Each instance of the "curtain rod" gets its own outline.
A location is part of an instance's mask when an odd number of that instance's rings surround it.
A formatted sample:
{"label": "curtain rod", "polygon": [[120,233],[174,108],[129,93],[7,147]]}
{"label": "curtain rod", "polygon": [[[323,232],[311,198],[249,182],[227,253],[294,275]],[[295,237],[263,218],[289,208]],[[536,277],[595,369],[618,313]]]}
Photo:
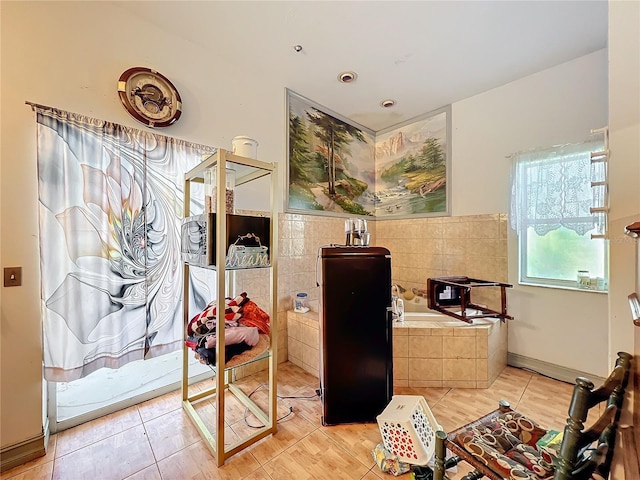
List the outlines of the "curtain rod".
{"label": "curtain rod", "polygon": [[188,147],[200,149],[207,153],[214,153],[218,148],[193,142],[186,140],[172,137],[151,131],[143,130],[100,119],[82,114],[71,112],[54,107],[43,105],[25,100],[25,104],[31,106],[34,111],[38,109],[43,110],[55,111],[67,114],[75,115],[82,117],[87,118],[101,122],[111,123],[120,127],[132,130],[154,136],[162,137],[181,142]]}
{"label": "curtain rod", "polygon": [[25,101],[25,104],[29,105],[33,108],[50,109],[54,108],[38,104],[33,102],[27,101]]}
{"label": "curtain rod", "polygon": [[[569,147],[577,147],[583,145],[594,143],[598,144],[599,140],[594,138],[594,136],[600,133],[606,133],[609,127],[604,127],[600,129],[592,129],[590,132],[590,136],[581,143],[568,143],[556,145],[548,147],[533,147],[529,149],[522,150],[505,155],[505,159],[512,159],[519,155],[526,154],[539,153],[549,151],[557,150]],[[608,139],[605,138],[604,142],[608,144]]]}

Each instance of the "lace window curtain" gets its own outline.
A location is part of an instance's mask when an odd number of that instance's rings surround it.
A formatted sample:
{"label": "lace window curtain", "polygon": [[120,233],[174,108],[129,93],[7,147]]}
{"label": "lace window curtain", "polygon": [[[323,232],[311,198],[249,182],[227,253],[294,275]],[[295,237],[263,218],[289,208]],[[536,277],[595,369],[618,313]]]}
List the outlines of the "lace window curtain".
{"label": "lace window curtain", "polygon": [[562,226],[583,235],[597,227],[597,219],[590,212],[595,195],[591,188],[592,170],[590,153],[602,149],[602,143],[594,141],[581,144],[559,146],[549,149],[516,154],[512,171],[511,188],[510,221],[511,226],[519,235],[526,234],[527,227],[532,227],[538,235],[544,235]]}
{"label": "lace window curtain", "polygon": [[[130,361],[161,355],[180,348],[183,339],[182,324],[182,269],[179,231],[182,214],[184,172],[201,162],[203,153],[212,153],[214,149],[47,107],[33,106],[37,114],[37,134],[41,289],[43,316],[44,369],[46,380],[65,382],[81,378],[102,367],[118,368]],[[194,298],[208,299],[211,292],[205,291],[208,280],[192,277]]]}

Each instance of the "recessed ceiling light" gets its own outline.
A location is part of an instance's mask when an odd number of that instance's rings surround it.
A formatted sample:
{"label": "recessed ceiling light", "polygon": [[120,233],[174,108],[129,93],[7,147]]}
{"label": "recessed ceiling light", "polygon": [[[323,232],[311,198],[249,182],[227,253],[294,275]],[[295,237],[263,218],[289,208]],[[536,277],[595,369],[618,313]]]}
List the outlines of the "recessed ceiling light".
{"label": "recessed ceiling light", "polygon": [[357,76],[358,75],[354,72],[348,71],[347,72],[343,72],[338,75],[338,80],[342,83],[350,83],[356,80]]}
{"label": "recessed ceiling light", "polygon": [[392,99],[387,99],[382,101],[381,101],[380,105],[385,108],[389,108],[394,106],[396,103],[396,101]]}

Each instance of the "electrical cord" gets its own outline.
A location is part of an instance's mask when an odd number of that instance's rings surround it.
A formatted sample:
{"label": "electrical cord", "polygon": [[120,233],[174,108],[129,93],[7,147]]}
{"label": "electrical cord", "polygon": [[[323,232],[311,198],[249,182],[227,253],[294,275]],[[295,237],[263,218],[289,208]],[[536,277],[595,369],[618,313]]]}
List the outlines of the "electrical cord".
{"label": "electrical cord", "polygon": [[283,399],[314,399],[319,397],[319,394],[314,394],[316,395],[308,396],[285,396],[277,395],[278,398]]}
{"label": "electrical cord", "polygon": [[[312,399],[319,398],[319,394],[316,390],[316,395],[310,396],[283,396],[276,394],[277,399]],[[243,417],[244,422],[248,427],[256,429],[263,428],[265,425],[255,426],[250,424],[247,419],[247,416],[249,409],[245,406]],[[287,414],[286,414],[281,417],[277,418],[276,422],[278,423],[292,415],[294,411],[293,406],[289,406],[289,410]],[[262,388],[269,385],[265,383],[263,383],[258,386],[246,396],[250,399],[252,395]]]}

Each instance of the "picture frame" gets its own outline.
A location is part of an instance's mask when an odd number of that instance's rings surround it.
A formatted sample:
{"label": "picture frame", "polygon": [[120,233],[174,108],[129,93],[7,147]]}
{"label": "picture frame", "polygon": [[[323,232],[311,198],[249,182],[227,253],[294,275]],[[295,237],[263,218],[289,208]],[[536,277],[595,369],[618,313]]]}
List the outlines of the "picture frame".
{"label": "picture frame", "polygon": [[287,189],[286,208],[288,212],[348,217],[363,216],[373,219],[410,218],[417,216],[444,216],[450,214],[450,188],[451,110],[448,106],[412,119],[381,131],[375,132],[344,117],[286,88],[287,134]]}

